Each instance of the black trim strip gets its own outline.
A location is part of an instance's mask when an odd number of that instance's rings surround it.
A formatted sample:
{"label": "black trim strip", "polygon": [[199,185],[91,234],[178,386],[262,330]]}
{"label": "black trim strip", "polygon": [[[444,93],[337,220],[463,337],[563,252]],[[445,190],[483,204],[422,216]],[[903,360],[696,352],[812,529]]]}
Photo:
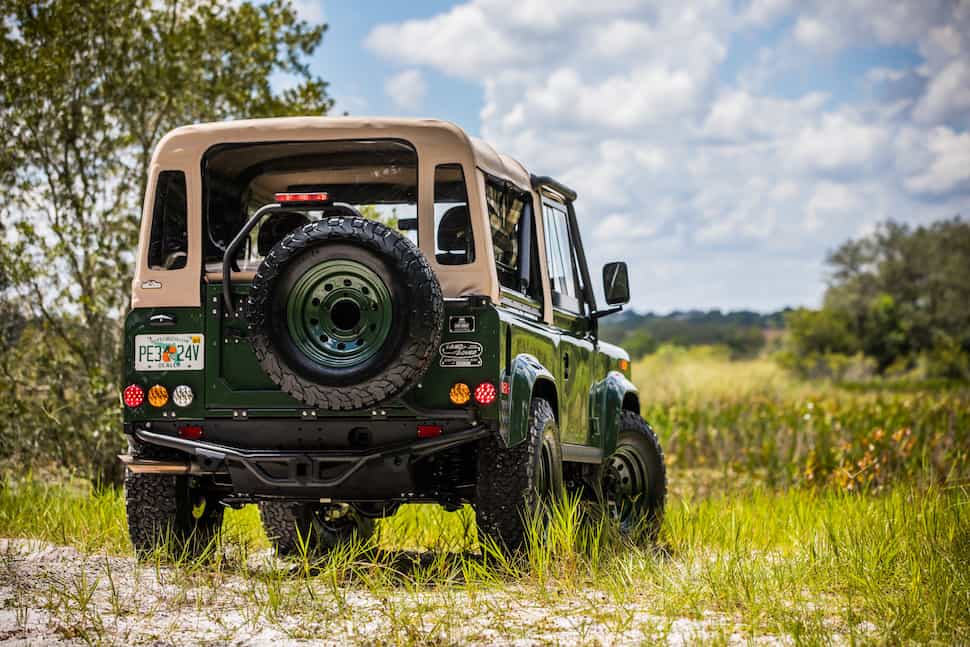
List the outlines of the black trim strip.
{"label": "black trim strip", "polygon": [[603,453],[600,448],[583,445],[568,443],[561,443],[562,457],[563,461],[596,464],[600,464],[603,459]]}

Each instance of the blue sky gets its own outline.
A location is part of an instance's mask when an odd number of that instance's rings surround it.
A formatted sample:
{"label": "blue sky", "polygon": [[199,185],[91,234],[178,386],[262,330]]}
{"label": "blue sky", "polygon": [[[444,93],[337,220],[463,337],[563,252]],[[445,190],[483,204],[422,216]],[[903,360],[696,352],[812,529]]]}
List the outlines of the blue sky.
{"label": "blue sky", "polygon": [[870,232],[888,218],[918,224],[959,214],[970,217],[970,0],[892,1],[700,0],[696,2],[469,0],[462,2],[341,2],[301,0],[295,3],[304,18],[331,26],[311,65],[328,82],[338,110],[357,115],[413,115],[449,119],[519,159],[534,172],[558,176],[579,191],[578,209],[593,267],[617,258],[629,262],[634,279],[634,306],[641,311],[710,307],[769,310],[789,305],[817,305],[825,288],[824,255],[845,239]]}

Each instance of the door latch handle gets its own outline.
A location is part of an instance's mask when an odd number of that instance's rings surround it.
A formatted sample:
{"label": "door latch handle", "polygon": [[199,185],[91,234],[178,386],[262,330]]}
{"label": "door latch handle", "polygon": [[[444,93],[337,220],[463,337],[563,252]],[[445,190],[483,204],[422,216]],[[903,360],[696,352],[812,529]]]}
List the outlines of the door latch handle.
{"label": "door latch handle", "polygon": [[163,327],[174,326],[176,322],[176,316],[169,314],[156,314],[149,317],[149,325],[156,327]]}
{"label": "door latch handle", "polygon": [[563,356],[564,372],[564,380],[569,380],[569,354],[565,352]]}

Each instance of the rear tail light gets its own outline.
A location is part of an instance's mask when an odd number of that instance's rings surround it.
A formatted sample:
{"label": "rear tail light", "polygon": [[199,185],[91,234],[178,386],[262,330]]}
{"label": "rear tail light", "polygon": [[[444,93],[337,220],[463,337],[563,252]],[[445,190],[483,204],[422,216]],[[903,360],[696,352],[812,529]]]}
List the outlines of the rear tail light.
{"label": "rear tail light", "polygon": [[477,403],[481,405],[489,405],[496,401],[497,395],[497,391],[495,385],[490,382],[483,382],[475,388],[474,396]]}
{"label": "rear tail light", "polygon": [[203,432],[202,426],[198,425],[187,425],[179,427],[178,432],[180,437],[191,440],[197,440],[202,438]]}
{"label": "rear tail light", "polygon": [[174,404],[180,407],[187,407],[194,401],[194,394],[191,388],[187,385],[183,385],[179,385],[174,388],[172,394],[172,400]]}
{"label": "rear tail light", "polygon": [[135,408],[141,405],[144,401],[144,391],[142,387],[136,384],[131,384],[126,387],[123,392],[123,401],[126,406],[130,408]]}
{"label": "rear tail light", "polygon": [[149,389],[148,394],[148,402],[154,407],[159,408],[164,406],[168,403],[169,397],[167,389],[163,385],[156,384]]}
{"label": "rear tail light", "polygon": [[471,398],[471,391],[467,384],[466,384],[460,382],[453,385],[449,393],[449,397],[452,403],[459,406],[467,404]]}
{"label": "rear tail light", "polygon": [[417,425],[417,434],[418,438],[431,438],[436,437],[442,434],[442,427],[439,425]]}

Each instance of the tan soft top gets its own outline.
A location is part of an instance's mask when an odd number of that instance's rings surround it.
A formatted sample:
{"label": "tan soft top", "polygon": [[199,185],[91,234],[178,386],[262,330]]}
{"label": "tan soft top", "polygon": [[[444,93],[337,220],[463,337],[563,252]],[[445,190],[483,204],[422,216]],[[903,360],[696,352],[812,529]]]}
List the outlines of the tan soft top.
{"label": "tan soft top", "polygon": [[[475,262],[460,266],[436,266],[433,253],[426,253],[439,278],[445,297],[455,297],[470,294],[486,294],[498,301],[500,291],[493,260],[491,233],[484,211],[484,180],[475,176],[475,169],[510,182],[524,190],[532,192],[530,175],[519,162],[498,152],[483,140],[470,137],[454,123],[432,119],[368,117],[288,117],[218,122],[180,127],[167,134],[156,147],[149,172],[149,182],[144,205],[132,299],[132,307],[198,306],[200,297],[202,218],[202,160],[208,150],[220,144],[290,141],[384,139],[399,139],[409,142],[418,152],[419,174],[418,194],[433,195],[433,170],[436,165],[459,163],[464,167],[468,186],[469,205],[473,213],[472,223],[475,246]],[[151,269],[147,263],[147,250],[151,226],[152,202],[159,173],[164,170],[182,170],[186,176],[189,252],[185,268],[177,270]],[[433,201],[418,204],[419,242],[423,248],[434,241]],[[544,248],[539,247],[540,259],[544,259]],[[547,302],[546,313],[552,312]]]}
{"label": "tan soft top", "polygon": [[441,147],[444,152],[450,150],[456,155],[471,149],[475,166],[491,175],[509,180],[524,189],[530,189],[530,175],[518,161],[497,151],[485,141],[468,135],[459,127],[451,122],[434,119],[386,117],[287,117],[206,123],[181,127],[170,132],[161,141],[155,151],[154,162],[162,165],[181,159],[182,146],[209,148],[218,144],[249,141],[269,141],[315,139],[325,132],[346,131],[345,137],[355,139],[359,136],[409,138],[406,134],[420,131],[428,146]]}

